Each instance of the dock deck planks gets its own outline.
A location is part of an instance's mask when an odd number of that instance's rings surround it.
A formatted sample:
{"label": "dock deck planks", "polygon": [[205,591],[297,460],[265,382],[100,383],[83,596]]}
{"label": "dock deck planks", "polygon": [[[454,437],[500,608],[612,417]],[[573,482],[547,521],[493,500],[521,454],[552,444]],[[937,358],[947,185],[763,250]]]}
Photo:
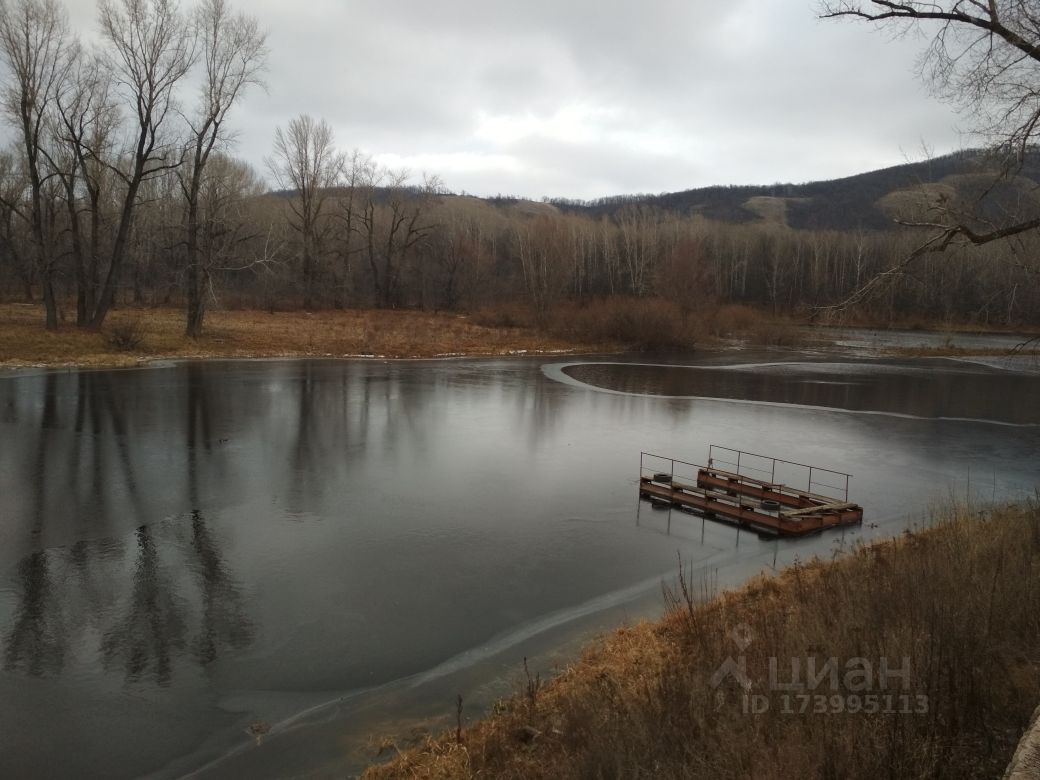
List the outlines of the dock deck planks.
{"label": "dock deck planks", "polygon": [[[700,467],[697,473],[697,485],[672,478],[667,480],[640,476],[640,496],[666,501],[673,505],[696,510],[710,517],[724,520],[765,533],[788,537],[805,536],[825,529],[861,523],[864,510],[858,505],[847,501],[839,502],[827,497],[718,469]],[[775,511],[762,508],[763,501],[775,501],[782,509]]]}

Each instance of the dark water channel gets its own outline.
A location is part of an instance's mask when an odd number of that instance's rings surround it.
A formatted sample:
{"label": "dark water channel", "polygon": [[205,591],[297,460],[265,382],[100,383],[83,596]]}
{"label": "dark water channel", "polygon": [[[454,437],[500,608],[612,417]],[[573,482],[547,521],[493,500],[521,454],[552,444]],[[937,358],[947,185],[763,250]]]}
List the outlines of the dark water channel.
{"label": "dark water channel", "polygon": [[[350,771],[374,755],[365,735],[450,712],[457,691],[477,708],[504,692],[525,655],[551,666],[554,650],[609,624],[660,609],[660,583],[674,572],[677,554],[723,584],[864,538],[895,533],[936,501],[955,494],[985,500],[1030,496],[1040,480],[1040,373],[952,360],[815,362],[737,355],[704,360],[695,367],[631,365],[631,360],[297,361],[198,363],[125,371],[52,371],[0,376],[0,777],[261,776]],[[776,543],[695,518],[637,509],[636,478],[642,449],[702,462],[710,442],[827,465],[853,474],[851,497],[866,507],[867,523],[856,531]],[[245,732],[257,720],[272,726],[260,747]]]}

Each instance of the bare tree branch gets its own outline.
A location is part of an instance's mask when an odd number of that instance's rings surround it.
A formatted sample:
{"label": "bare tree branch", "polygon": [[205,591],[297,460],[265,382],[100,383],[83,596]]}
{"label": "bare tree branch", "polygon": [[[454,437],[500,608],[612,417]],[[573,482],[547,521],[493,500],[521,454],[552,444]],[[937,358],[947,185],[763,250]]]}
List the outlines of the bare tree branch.
{"label": "bare tree branch", "polygon": [[[1022,0],[947,0],[940,2],[881,0],[825,0],[819,6],[822,19],[853,18],[902,31],[936,29],[921,64],[921,74],[938,96],[956,104],[974,118],[977,131],[1003,160],[1002,177],[1008,180],[1016,174],[1033,145],[1040,122],[1040,19],[1035,3]],[[1032,213],[1006,213],[999,224],[983,214],[981,206],[997,185],[996,178],[967,213],[959,213],[946,203],[935,208],[938,219],[900,222],[905,226],[933,230],[933,235],[908,255],[840,303],[826,308],[847,308],[876,291],[877,286],[901,274],[918,258],[961,243],[976,246],[1001,241],[1040,229],[1036,203],[1029,206]]]}

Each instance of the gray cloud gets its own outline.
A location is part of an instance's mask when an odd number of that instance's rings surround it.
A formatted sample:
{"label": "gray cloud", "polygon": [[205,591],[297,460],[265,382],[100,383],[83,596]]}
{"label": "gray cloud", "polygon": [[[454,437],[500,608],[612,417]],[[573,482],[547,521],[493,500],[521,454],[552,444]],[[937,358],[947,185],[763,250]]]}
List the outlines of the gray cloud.
{"label": "gray cloud", "polygon": [[[238,154],[261,168],[276,127],[302,111],[330,120],[343,149],[358,147],[388,163],[439,174],[449,187],[473,192],[588,197],[632,191],[658,192],[713,184],[811,180],[846,175],[903,161],[926,144],[940,154],[963,144],[953,110],[930,97],[913,72],[923,41],[910,37],[893,40],[862,25],[817,21],[812,0],[732,0],[646,0],[640,3],[545,0],[523,2],[307,0],[290,4],[275,0],[256,0],[240,7],[255,15],[270,33],[269,91],[247,94],[235,117]],[[91,0],[70,1],[71,20],[88,35],[94,28]]]}

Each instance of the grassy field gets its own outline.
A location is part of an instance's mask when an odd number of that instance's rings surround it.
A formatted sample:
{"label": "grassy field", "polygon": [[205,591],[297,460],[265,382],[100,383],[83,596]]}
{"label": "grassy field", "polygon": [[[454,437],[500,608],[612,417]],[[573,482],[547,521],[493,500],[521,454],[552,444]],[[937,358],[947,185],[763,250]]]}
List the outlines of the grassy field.
{"label": "grassy field", "polygon": [[[700,586],[680,577],[665,619],[619,630],[588,649],[583,657],[547,684],[532,675],[521,677],[515,697],[500,703],[489,717],[403,752],[389,763],[369,768],[365,778],[709,778],[968,778],[1001,776],[1040,697],[1040,503],[985,511],[963,507],[938,514],[931,528],[856,550],[834,561],[804,563],[730,593],[702,595]],[[797,679],[803,688],[784,690]]]}
{"label": "grassy field", "polygon": [[101,332],[84,331],[70,324],[49,332],[42,327],[42,307],[29,305],[0,304],[0,366],[48,365],[125,366],[158,359],[259,357],[358,356],[405,358],[450,355],[500,355],[524,352],[607,351],[620,349],[618,342],[554,336],[528,327],[481,324],[469,318],[451,314],[433,314],[410,311],[364,310],[301,312],[218,311],[207,315],[205,334],[196,341],[184,337],[184,313],[179,308],[123,309],[113,311]]}

